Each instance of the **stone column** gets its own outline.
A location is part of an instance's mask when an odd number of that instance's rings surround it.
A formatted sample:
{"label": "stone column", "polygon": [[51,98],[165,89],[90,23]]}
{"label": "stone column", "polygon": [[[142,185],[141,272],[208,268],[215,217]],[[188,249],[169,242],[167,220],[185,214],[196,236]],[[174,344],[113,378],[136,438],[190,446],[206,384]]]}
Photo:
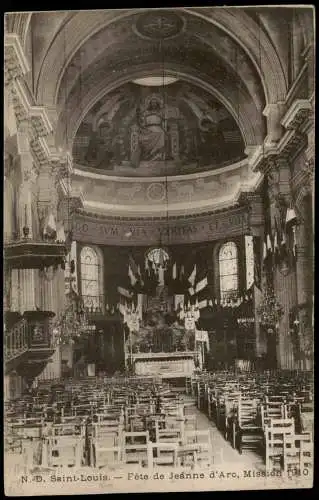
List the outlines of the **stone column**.
{"label": "stone column", "polygon": [[[259,262],[255,264],[260,266],[261,282],[260,286],[263,288],[262,283],[263,274],[262,269],[262,251],[264,231],[264,224],[263,203],[260,194],[250,193],[246,195],[249,203],[249,224],[253,238],[258,238],[260,246],[259,249]],[[262,299],[262,291],[256,286],[254,286],[254,314],[255,322],[256,354],[257,358],[264,356],[267,350],[266,340],[263,331],[260,327],[257,311]],[[258,258],[258,256],[254,255],[254,259]]]}
{"label": "stone column", "polygon": [[[277,359],[278,367],[284,369],[291,369],[295,368],[293,349],[289,328],[289,315],[291,308],[295,306],[297,298],[296,295],[296,275],[294,267],[290,265],[286,272],[277,268],[273,271],[273,277],[274,293],[283,309],[283,315],[279,322],[278,336],[277,341]],[[269,190],[270,210],[271,230],[273,235],[275,230],[275,220],[281,224],[285,225],[286,210],[291,201],[291,196],[290,179],[291,175],[289,163],[286,158],[282,156],[278,156],[270,165],[269,178]]]}
{"label": "stone column", "polygon": [[20,310],[21,312],[35,310],[39,306],[36,302],[36,294],[35,290],[37,283],[37,279],[38,269],[20,269],[19,272],[19,277],[21,293],[21,297]]}
{"label": "stone column", "polygon": [[311,208],[311,204],[308,197],[311,196],[310,190],[310,186],[301,186],[301,194],[299,198],[297,206],[299,216],[299,223],[296,229],[296,239],[297,247],[296,251],[297,257],[296,261],[297,283],[297,295],[299,318],[299,325],[300,345],[302,357],[303,368],[310,369],[310,358],[304,355],[304,351],[309,349],[309,346],[313,345],[313,297],[314,281],[313,241],[312,237],[313,233]]}

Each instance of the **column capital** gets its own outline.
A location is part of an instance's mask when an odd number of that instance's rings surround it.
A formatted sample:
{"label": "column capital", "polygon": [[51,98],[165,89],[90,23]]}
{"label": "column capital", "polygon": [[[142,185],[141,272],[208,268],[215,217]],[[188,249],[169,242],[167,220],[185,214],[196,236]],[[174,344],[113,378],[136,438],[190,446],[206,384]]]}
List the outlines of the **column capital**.
{"label": "column capital", "polygon": [[55,179],[55,182],[58,183],[62,180],[66,180],[70,178],[73,172],[73,161],[72,156],[68,153],[62,153],[62,152],[58,154],[50,156],[49,161],[51,172]]}

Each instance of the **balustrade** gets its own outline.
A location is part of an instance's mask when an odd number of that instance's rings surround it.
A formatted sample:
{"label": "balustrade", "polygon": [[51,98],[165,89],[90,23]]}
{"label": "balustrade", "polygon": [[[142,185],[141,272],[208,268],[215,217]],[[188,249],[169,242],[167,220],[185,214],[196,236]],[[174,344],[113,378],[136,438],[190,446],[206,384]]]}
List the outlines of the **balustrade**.
{"label": "balustrade", "polygon": [[30,350],[44,349],[46,350],[52,348],[53,342],[52,329],[50,324],[50,320],[54,315],[54,313],[43,311],[26,311],[21,319],[12,326],[6,327],[4,342],[4,358],[6,363],[10,362]]}
{"label": "balustrade", "polygon": [[4,356],[6,362],[10,361],[16,358],[28,350],[29,346],[29,326],[25,318],[23,318],[8,331],[5,332],[4,347]]}

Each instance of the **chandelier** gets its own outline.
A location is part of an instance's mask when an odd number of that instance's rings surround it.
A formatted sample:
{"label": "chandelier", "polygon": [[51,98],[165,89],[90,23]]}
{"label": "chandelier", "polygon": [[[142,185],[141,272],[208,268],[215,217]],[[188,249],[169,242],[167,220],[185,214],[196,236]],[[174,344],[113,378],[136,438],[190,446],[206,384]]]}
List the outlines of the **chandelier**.
{"label": "chandelier", "polygon": [[278,327],[278,324],[283,314],[283,307],[278,301],[272,289],[267,289],[264,294],[263,299],[260,305],[257,309],[257,313],[259,318],[260,325],[276,328]]}
{"label": "chandelier", "polygon": [[72,290],[66,295],[66,305],[62,314],[58,317],[53,329],[54,339],[55,344],[74,344],[76,340],[87,334],[90,329],[89,323],[85,309],[79,296]]}

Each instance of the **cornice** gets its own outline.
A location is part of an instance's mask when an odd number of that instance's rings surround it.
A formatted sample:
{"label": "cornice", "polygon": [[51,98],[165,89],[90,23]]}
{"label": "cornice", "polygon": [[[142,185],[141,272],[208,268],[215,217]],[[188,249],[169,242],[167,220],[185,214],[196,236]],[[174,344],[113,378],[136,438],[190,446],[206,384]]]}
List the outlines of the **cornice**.
{"label": "cornice", "polygon": [[[106,221],[124,221],[122,222],[131,221],[140,221],[144,223],[159,222],[167,222],[167,216],[155,216],[151,217],[133,216],[135,217],[109,215],[90,211],[84,208],[78,208],[76,212],[77,212],[78,216],[89,217],[96,221],[101,220]],[[180,220],[184,220],[199,219],[212,215],[221,214],[228,214],[229,211],[235,214],[240,213],[246,212],[249,208],[244,204],[234,203],[233,205],[229,205],[227,208],[225,207],[201,213],[190,213],[186,215],[181,215],[169,216],[170,221]]]}
{"label": "cornice", "polygon": [[[39,166],[50,165],[53,173],[56,177],[58,183],[64,179],[71,176],[73,172],[72,158],[69,153],[59,152],[50,148],[46,139],[53,131],[53,127],[47,114],[45,107],[31,104],[30,99],[26,88],[23,82],[19,78],[11,82],[10,88],[12,97],[12,102],[18,125],[25,121],[28,125],[26,128],[29,139],[31,152],[35,161]],[[62,187],[62,192],[66,191]]]}
{"label": "cornice", "polygon": [[278,143],[269,144],[265,143],[259,147],[251,161],[250,165],[253,171],[259,171],[265,173],[269,168],[270,163],[283,159],[288,160],[288,159],[296,156],[307,144],[307,138],[305,134],[298,130],[292,129],[288,129]]}
{"label": "cornice", "polygon": [[281,120],[281,124],[286,130],[297,129],[306,121],[312,112],[313,108],[311,102],[307,99],[296,99],[292,104],[285,114]]}

